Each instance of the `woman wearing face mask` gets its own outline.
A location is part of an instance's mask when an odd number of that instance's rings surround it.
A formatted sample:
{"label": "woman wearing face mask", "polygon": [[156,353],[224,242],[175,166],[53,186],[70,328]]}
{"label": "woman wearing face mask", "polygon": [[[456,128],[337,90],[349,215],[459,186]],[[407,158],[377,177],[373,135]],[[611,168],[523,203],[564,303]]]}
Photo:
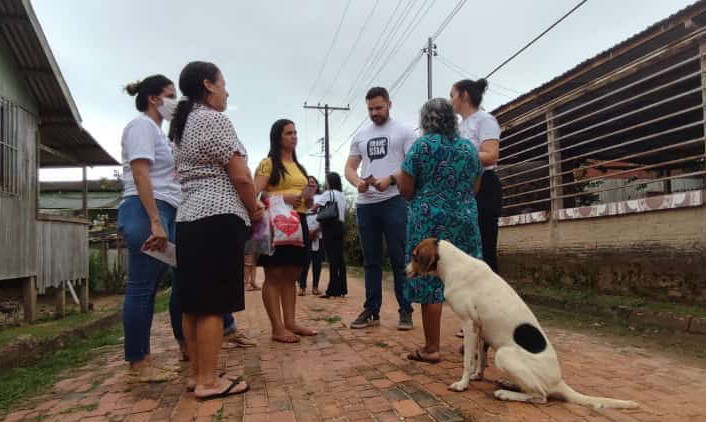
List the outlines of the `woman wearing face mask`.
{"label": "woman wearing face mask", "polygon": [[143,253],[143,250],[164,250],[169,240],[174,241],[176,209],[181,199],[181,188],[175,179],[174,160],[170,143],[161,127],[163,120],[170,118],[176,107],[175,88],[172,81],[162,75],[153,75],[125,87],[126,93],[136,97],[135,104],[140,114],[127,124],[123,132],[122,139],[123,182],[124,192],[118,215],[118,228],[128,246],[128,273],[123,310],[125,360],[130,363],[129,382],[161,382],[175,379],[175,374],[158,366],[150,357],[150,334],[157,288],[168,266]]}

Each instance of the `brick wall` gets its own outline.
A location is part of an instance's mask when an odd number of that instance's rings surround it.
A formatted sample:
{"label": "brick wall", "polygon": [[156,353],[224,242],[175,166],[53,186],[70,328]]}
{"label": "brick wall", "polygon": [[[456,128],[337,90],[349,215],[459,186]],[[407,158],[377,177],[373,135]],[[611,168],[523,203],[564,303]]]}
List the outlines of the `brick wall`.
{"label": "brick wall", "polygon": [[706,207],[697,207],[577,220],[560,221],[504,227],[500,229],[499,249],[501,274],[512,281],[596,289],[607,292],[638,295],[653,299],[706,304]]}

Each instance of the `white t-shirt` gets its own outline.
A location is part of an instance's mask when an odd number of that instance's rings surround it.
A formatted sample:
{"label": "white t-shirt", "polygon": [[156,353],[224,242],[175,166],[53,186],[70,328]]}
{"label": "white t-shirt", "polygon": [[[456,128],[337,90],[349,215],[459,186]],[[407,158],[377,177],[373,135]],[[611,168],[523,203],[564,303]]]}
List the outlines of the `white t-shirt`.
{"label": "white t-shirt", "polygon": [[147,115],[141,114],[128,123],[123,132],[121,141],[122,151],[124,197],[138,195],[131,167],[131,161],[138,159],[147,159],[150,163],[150,177],[155,199],[164,201],[177,208],[181,201],[181,187],[176,179],[176,172],[171,142],[161,128]]}
{"label": "white t-shirt", "polygon": [[[372,123],[358,131],[351,140],[350,156],[357,156],[362,158],[362,167],[360,171],[360,177],[365,178],[372,175],[376,178],[386,177],[399,170],[405,155],[414,143],[417,137],[412,129],[390,118],[386,123],[380,126]],[[379,192],[372,186],[364,193],[358,193],[357,204],[372,204],[382,202],[398,195],[400,190],[395,186],[390,186],[385,192]]]}
{"label": "white t-shirt", "polygon": [[[308,214],[306,218],[307,218],[307,222],[308,226],[310,232],[320,229],[319,224],[316,218],[316,214]],[[323,237],[320,231],[314,240],[311,241],[311,251],[318,251],[320,248],[320,239]]]}
{"label": "white t-shirt", "polygon": [[[481,110],[478,111],[460,122],[459,127],[460,136],[470,140],[479,152],[482,143],[487,140],[500,140],[501,130],[496,118],[491,114]],[[493,165],[485,167],[486,170],[495,169],[498,165]]]}
{"label": "white t-shirt", "polygon": [[314,197],[314,204],[322,207],[332,199],[337,203],[338,209],[339,220],[343,223],[345,222],[346,199],[344,194],[340,191],[334,190],[328,190],[321,194]]}

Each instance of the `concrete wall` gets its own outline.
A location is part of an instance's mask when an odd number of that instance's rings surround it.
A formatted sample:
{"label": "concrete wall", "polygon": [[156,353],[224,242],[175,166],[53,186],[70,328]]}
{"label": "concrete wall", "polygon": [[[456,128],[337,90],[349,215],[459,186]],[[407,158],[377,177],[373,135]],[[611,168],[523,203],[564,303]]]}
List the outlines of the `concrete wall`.
{"label": "concrete wall", "polygon": [[589,288],[611,293],[638,295],[658,300],[672,300],[681,302],[706,304],[706,207],[694,207],[623,215],[510,226],[501,228],[499,242],[500,272],[512,282],[527,282],[545,285]]}

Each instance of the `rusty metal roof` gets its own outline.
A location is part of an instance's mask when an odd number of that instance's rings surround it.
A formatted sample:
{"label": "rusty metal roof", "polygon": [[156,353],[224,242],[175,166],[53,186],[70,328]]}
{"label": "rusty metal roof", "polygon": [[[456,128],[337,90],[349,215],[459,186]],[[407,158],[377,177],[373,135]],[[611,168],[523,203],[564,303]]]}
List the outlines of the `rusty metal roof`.
{"label": "rusty metal roof", "polygon": [[536,107],[576,89],[612,70],[648,52],[677,38],[703,29],[706,24],[706,0],[699,0],[627,39],[600,53],[595,56],[584,61],[560,75],[507,103],[495,108],[492,112],[501,122],[506,122],[532,108]]}
{"label": "rusty metal roof", "polygon": [[40,167],[64,167],[110,165],[120,164],[103,149],[91,135],[82,127],[80,114],[53,55],[29,0],[0,0],[0,35],[5,40],[39,107],[39,126],[41,142],[46,148],[42,149],[40,156]]}

